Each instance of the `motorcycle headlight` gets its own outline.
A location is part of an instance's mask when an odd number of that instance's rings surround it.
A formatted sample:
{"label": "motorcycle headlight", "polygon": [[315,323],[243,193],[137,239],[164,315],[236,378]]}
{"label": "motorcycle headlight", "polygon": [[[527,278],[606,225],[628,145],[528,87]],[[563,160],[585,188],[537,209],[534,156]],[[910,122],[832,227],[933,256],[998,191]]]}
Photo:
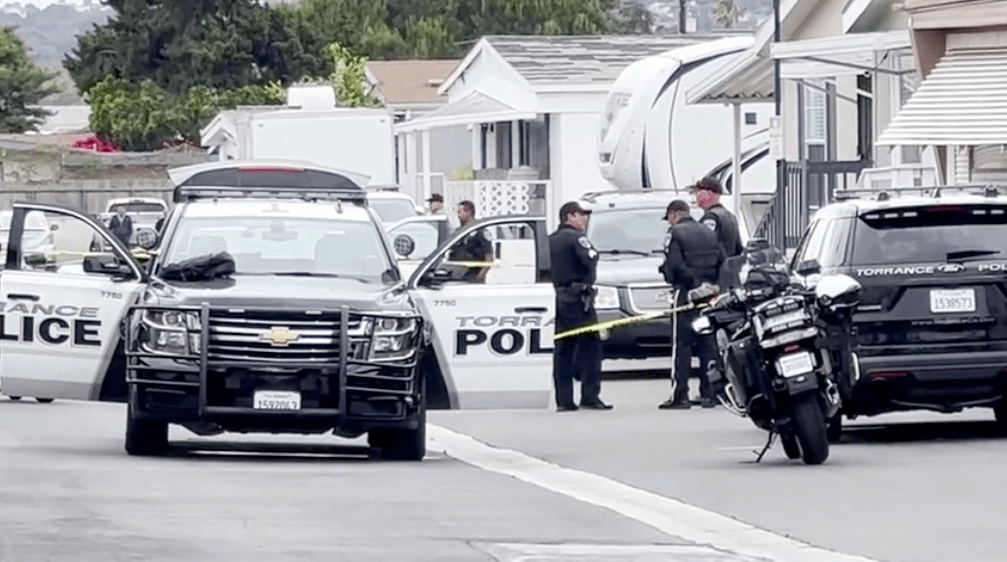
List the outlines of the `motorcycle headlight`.
{"label": "motorcycle headlight", "polygon": [[194,312],[175,310],[147,310],[143,311],[141,340],[142,344],[148,352],[186,355],[200,350],[200,319],[198,314]]}
{"label": "motorcycle headlight", "polygon": [[594,306],[596,310],[605,310],[618,309],[620,306],[618,290],[616,287],[606,286],[596,286],[597,292],[594,301]]}

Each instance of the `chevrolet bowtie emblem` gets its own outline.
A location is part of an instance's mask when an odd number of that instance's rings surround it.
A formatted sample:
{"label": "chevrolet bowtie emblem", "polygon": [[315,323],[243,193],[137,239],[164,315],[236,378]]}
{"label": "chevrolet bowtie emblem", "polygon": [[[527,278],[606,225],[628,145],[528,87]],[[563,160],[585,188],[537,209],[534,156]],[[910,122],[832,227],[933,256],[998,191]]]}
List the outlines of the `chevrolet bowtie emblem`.
{"label": "chevrolet bowtie emblem", "polygon": [[293,331],[286,327],[273,327],[268,331],[264,332],[259,335],[259,339],[269,343],[274,346],[281,347],[286,347],[292,342],[296,341],[300,338],[301,334]]}

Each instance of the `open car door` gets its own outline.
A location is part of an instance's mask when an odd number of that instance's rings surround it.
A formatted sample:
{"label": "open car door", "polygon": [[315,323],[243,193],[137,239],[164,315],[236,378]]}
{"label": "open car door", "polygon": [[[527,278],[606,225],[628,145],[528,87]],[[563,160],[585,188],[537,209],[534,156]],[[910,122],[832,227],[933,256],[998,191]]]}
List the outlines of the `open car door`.
{"label": "open car door", "polygon": [[[548,242],[544,220],[539,217],[490,217],[461,229],[424,261],[411,276],[408,286],[424,315],[433,324],[433,345],[452,408],[474,409],[491,408],[547,408],[552,394],[552,347],[555,297],[550,277]],[[451,258],[453,251],[473,237],[484,237],[492,251],[485,261],[459,263]],[[475,275],[482,268],[486,274]]]}
{"label": "open car door", "polygon": [[[146,275],[122,242],[100,223],[80,212],[58,206],[18,202],[14,207],[6,254],[5,268],[0,275],[0,299],[3,307],[0,330],[0,393],[10,396],[88,400],[124,401],[126,391],[120,326],[125,313],[136,301],[146,282]],[[46,223],[48,231],[42,236],[37,226]]]}

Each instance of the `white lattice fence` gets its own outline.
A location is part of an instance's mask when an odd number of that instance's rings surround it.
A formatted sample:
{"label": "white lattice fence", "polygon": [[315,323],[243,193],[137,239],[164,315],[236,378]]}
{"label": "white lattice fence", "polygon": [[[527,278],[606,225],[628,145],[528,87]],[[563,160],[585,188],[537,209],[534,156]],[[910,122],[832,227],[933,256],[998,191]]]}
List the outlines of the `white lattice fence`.
{"label": "white lattice fence", "polygon": [[549,182],[539,181],[495,180],[477,180],[472,181],[446,182],[444,195],[446,210],[453,211],[462,200],[469,200],[476,204],[476,217],[487,217],[514,214],[542,214],[542,196],[549,190]]}

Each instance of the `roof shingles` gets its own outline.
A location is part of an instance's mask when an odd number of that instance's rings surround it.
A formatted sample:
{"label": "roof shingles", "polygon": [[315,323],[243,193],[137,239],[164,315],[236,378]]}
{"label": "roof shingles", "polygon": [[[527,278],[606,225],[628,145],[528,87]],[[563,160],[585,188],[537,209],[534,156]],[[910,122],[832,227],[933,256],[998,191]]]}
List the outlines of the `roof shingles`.
{"label": "roof shingles", "polygon": [[727,35],[648,36],[632,35],[581,36],[505,36],[485,36],[489,44],[532,85],[559,84],[609,84],[615,81],[621,72],[632,63],[679,47],[723,37]]}

